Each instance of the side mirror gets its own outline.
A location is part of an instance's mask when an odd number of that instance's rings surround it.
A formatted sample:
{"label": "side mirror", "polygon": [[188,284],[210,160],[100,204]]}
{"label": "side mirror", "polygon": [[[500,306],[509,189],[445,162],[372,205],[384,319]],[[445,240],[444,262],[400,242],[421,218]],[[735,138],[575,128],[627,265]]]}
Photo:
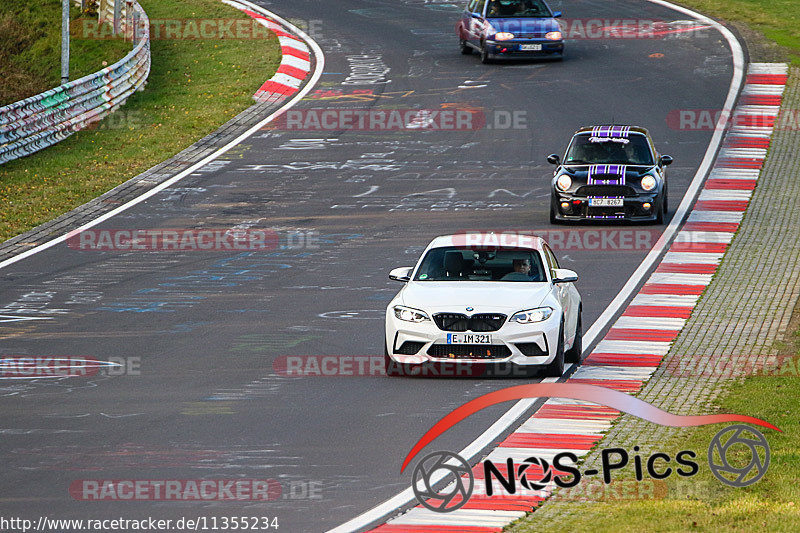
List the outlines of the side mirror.
{"label": "side mirror", "polygon": [[560,157],[556,154],[549,154],[551,155],[547,156],[547,161],[552,164],[557,166],[560,162]]}
{"label": "side mirror", "polygon": [[553,283],[557,284],[562,283],[569,283],[578,281],[578,277],[577,273],[571,270],[565,269],[554,269],[554,274]]}
{"label": "side mirror", "polygon": [[481,14],[482,13],[471,13],[471,16],[472,18],[481,19],[483,18]]}
{"label": "side mirror", "polygon": [[406,282],[410,281],[410,277],[414,267],[402,267],[391,270],[389,274],[389,279],[395,281]]}
{"label": "side mirror", "polygon": [[555,11],[552,16],[554,17],[552,18],[560,18],[562,16],[562,12],[560,11]]}
{"label": "side mirror", "polygon": [[673,163],[673,159],[670,155],[664,155],[660,157],[659,161],[662,166],[667,166]]}

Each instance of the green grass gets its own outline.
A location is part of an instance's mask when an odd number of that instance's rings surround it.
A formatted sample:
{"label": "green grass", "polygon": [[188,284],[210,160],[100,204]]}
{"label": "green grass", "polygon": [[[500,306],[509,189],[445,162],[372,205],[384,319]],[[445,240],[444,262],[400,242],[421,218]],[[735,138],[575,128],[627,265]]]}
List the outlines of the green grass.
{"label": "green grass", "polygon": [[789,55],[793,64],[800,65],[800,3],[796,0],[680,0],[676,2],[725,22],[741,23],[762,34],[768,39],[785,48]]}
{"label": "green grass", "polygon": [[[663,497],[583,502],[572,501],[565,503],[571,515],[554,526],[547,524],[548,531],[562,532],[589,531],[607,532],[628,531],[746,531],[793,532],[800,531],[800,486],[797,481],[800,470],[800,440],[798,436],[800,413],[797,406],[800,395],[799,359],[795,356],[786,360],[770,373],[749,377],[729,389],[719,404],[721,412],[751,415],[769,422],[783,429],[783,434],[766,428],[761,430],[771,446],[771,463],[765,477],[749,487],[733,488],[724,485],[713,477],[708,466],[706,455],[711,438],[726,425],[720,424],[694,429],[661,445],[659,449],[674,457],[676,452],[685,449],[693,450],[698,454],[699,474],[689,478],[670,477],[666,479],[666,491],[660,491]],[[513,533],[527,533],[541,530],[534,512],[531,517],[520,521],[508,530]],[[790,353],[798,354],[797,333]],[[748,460],[751,453],[747,450],[745,456],[739,455],[740,462]],[[625,483],[636,483],[630,477]]]}
{"label": "green grass", "polygon": [[[0,62],[4,82],[0,86],[0,106],[31,96],[60,85],[61,67],[60,61],[61,41],[61,0],[4,0],[0,14]],[[74,80],[101,69],[103,60],[108,64],[112,64],[126,55],[133,47],[120,38],[102,41],[73,38],[70,49],[70,79]],[[81,15],[79,7],[72,5],[71,19],[75,20]]]}
{"label": "green grass", "polygon": [[[189,146],[253,103],[251,94],[275,72],[280,60],[280,48],[276,38],[258,40],[162,39],[152,41],[152,66],[146,89],[133,95],[124,106],[94,129],[82,131],[59,143],[36,154],[0,165],[0,241],[30,229],[90,200]],[[151,20],[247,18],[244,14],[216,0],[140,0]],[[98,40],[92,46],[105,47],[114,41]],[[31,63],[31,71],[39,70],[39,65]]]}

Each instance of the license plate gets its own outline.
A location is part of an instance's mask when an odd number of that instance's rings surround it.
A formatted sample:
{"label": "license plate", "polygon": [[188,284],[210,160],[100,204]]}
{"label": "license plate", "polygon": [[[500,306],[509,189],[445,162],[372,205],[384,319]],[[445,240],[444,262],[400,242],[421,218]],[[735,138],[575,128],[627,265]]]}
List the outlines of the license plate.
{"label": "license plate", "polygon": [[447,334],[447,344],[492,344],[492,336],[488,334]]}
{"label": "license plate", "polygon": [[593,198],[589,200],[589,207],[619,207],[623,206],[623,198]]}
{"label": "license plate", "polygon": [[520,47],[520,51],[541,51],[542,49],[542,45],[540,44],[521,44]]}

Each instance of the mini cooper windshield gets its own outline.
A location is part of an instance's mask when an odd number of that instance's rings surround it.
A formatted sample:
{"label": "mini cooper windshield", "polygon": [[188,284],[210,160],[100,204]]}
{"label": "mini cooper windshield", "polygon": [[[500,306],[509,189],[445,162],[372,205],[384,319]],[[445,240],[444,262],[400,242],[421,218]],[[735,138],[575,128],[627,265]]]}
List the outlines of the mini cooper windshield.
{"label": "mini cooper windshield", "polygon": [[414,281],[492,281],[515,282],[547,282],[546,274],[539,253],[532,250],[502,250],[492,251],[453,247],[442,247],[428,250],[415,276]]}
{"label": "mini cooper windshield", "polygon": [[564,165],[570,165],[589,164],[593,165],[600,164],[612,164],[645,165],[650,166],[654,165],[653,155],[645,135],[631,133],[628,137],[597,137],[588,133],[576,135],[570,145],[565,156]]}

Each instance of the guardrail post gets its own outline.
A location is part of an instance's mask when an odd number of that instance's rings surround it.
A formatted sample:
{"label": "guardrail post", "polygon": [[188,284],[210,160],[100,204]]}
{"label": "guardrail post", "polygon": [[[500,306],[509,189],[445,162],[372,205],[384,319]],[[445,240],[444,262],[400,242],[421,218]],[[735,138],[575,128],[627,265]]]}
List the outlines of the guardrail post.
{"label": "guardrail post", "polygon": [[61,85],[69,82],[69,48],[70,42],[69,29],[70,7],[70,0],[62,0],[62,25],[61,48]]}
{"label": "guardrail post", "polygon": [[133,37],[132,26],[132,20],[133,16],[132,9],[132,0],[125,0],[124,22],[123,29],[125,39],[130,38],[132,42],[135,42],[135,38]]}
{"label": "guardrail post", "polygon": [[114,0],[114,5],[113,26],[113,30],[114,36],[118,34],[120,30],[122,0]]}

